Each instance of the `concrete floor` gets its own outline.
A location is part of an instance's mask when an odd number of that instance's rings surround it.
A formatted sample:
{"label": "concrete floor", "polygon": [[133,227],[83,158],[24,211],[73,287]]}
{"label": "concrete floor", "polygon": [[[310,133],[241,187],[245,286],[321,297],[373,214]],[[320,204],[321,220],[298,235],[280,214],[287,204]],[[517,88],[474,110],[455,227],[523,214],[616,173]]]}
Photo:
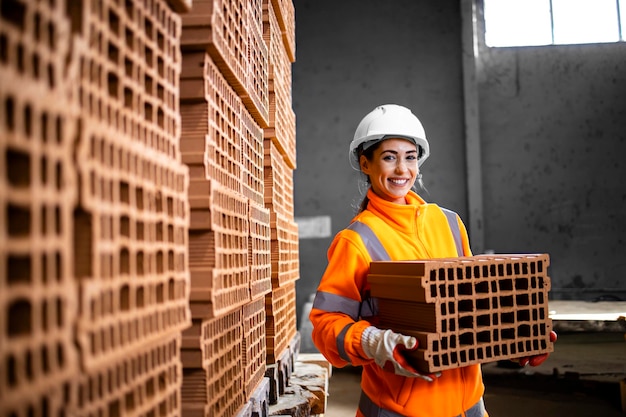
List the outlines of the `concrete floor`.
{"label": "concrete floor", "polygon": [[[483,372],[486,388],[485,401],[490,417],[504,416],[509,417],[527,416],[540,417],[625,417],[626,413],[621,411],[620,382],[626,378],[626,340],[623,332],[577,332],[559,332],[559,339],[555,345],[555,350],[544,364],[536,368],[514,368],[501,366],[497,363],[483,365]],[[360,374],[357,368],[334,369],[329,382],[328,408],[325,415],[331,417],[353,417],[358,403]]]}

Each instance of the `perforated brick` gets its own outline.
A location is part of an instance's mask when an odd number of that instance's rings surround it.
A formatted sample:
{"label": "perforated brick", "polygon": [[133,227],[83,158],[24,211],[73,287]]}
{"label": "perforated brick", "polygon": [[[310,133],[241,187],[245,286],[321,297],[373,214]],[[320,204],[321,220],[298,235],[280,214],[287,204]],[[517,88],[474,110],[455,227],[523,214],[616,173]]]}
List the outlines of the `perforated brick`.
{"label": "perforated brick", "polygon": [[271,3],[275,11],[285,49],[291,62],[295,62],[296,41],[295,40],[295,8],[292,0],[271,0]]}
{"label": "perforated brick", "polygon": [[264,2],[264,39],[269,51],[269,125],[264,131],[265,138],[270,139],[275,143],[290,168],[296,169],[296,148],[295,144],[296,120],[292,105],[292,68],[281,39],[280,29],[272,3]]}
{"label": "perforated brick", "polygon": [[123,358],[76,376],[77,396],[73,406],[68,409],[68,415],[80,415],[84,416],[95,415],[110,417],[122,415],[133,417],[152,415],[172,417],[181,415],[181,402],[182,368],[180,358],[180,333],[144,344],[140,349],[127,351]]}
{"label": "perforated brick", "polygon": [[71,391],[71,378],[78,370],[78,355],[73,339],[75,318],[78,312],[77,285],[71,274],[74,257],[72,250],[72,214],[77,198],[75,173],[72,169],[73,138],[76,132],[76,108],[69,99],[71,86],[76,83],[66,73],[65,64],[69,50],[69,21],[64,14],[65,2],[27,2],[3,2],[0,17],[0,40],[2,52],[0,62],[0,211],[0,231],[0,373],[0,416],[58,414],[63,410],[64,393]]}
{"label": "perforated brick", "polygon": [[250,200],[249,211],[250,237],[249,242],[250,286],[251,299],[254,299],[271,291],[272,287],[271,227],[270,220],[270,210],[254,203]]}
{"label": "perforated brick", "polygon": [[184,101],[181,106],[182,118],[182,130],[181,149],[187,154],[192,150],[191,158],[185,157],[185,162],[197,161],[200,149],[204,145],[204,155],[203,162],[207,165],[206,177],[216,180],[222,185],[238,193],[242,193],[242,162],[242,141],[244,137],[242,130],[242,115],[245,109],[236,93],[229,85],[220,71],[206,53],[189,53],[184,55],[185,64],[188,69],[184,69],[181,84],[181,96]]}
{"label": "perforated brick", "polygon": [[273,288],[278,288],[299,279],[299,261],[298,238],[298,231],[296,222],[278,213],[270,213],[271,235],[271,240],[272,270],[271,272]]}
{"label": "perforated brick", "polygon": [[266,318],[265,313],[265,301],[264,296],[261,296],[244,305],[242,309],[243,331],[243,358],[242,362],[244,369],[244,393],[247,399],[252,395],[254,390],[261,382],[264,376],[266,367],[266,333],[265,322]]}
{"label": "perforated brick", "polygon": [[219,185],[215,182],[211,182],[206,224],[207,230],[192,230],[189,235],[189,265],[191,273],[191,292],[190,296],[192,315],[196,318],[207,318],[216,317],[246,303],[250,298],[249,242],[248,200]]}
{"label": "perforated brick", "polygon": [[247,109],[263,128],[268,125],[267,48],[259,42],[257,21],[259,14],[257,8],[261,7],[260,1],[244,2],[229,0],[196,0],[193,5],[192,12],[183,16],[183,25],[182,46],[185,51],[201,51],[207,53],[233,89],[238,93]]}
{"label": "perforated brick", "polygon": [[269,364],[275,364],[282,355],[289,351],[289,341],[297,334],[296,323],[295,282],[292,282],[274,290],[265,296],[267,358],[266,362]]}
{"label": "perforated brick", "polygon": [[279,150],[271,140],[267,139],[264,142],[264,200],[265,206],[273,211],[282,215],[289,219],[293,219],[294,214],[293,185],[293,171],[287,164]]}
{"label": "perforated brick", "polygon": [[242,365],[242,346],[243,342],[242,309],[237,309],[221,317],[202,321],[197,327],[200,339],[199,343],[200,349],[192,363],[185,361],[184,366],[182,388],[182,407],[184,415],[192,415],[218,417],[224,417],[232,415],[244,405],[244,369]]}
{"label": "perforated brick", "polygon": [[243,110],[242,115],[242,191],[243,195],[249,198],[251,202],[263,205],[264,201],[264,144],[263,131],[247,112]]}
{"label": "perforated brick", "polygon": [[471,257],[419,261],[373,262],[368,277],[373,297],[378,298],[380,325],[419,338],[419,349],[409,355],[417,367],[424,372],[433,372],[473,364],[546,353],[554,349],[548,336],[553,326],[548,314],[548,293],[550,289],[550,279],[548,275],[549,257],[546,253],[523,255],[482,255]]}

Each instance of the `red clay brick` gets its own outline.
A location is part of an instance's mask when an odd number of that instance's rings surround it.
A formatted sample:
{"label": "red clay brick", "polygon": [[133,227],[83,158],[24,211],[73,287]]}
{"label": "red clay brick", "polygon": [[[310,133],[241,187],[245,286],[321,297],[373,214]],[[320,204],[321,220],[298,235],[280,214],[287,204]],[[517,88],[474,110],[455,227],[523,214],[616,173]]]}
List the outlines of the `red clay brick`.
{"label": "red clay brick", "polygon": [[482,255],[471,257],[427,260],[421,261],[372,262],[369,280],[372,296],[378,299],[381,326],[418,337],[420,348],[409,355],[418,369],[429,373],[457,367],[551,352],[554,344],[548,340],[552,325],[548,312],[548,293],[550,289],[550,279],[548,275],[549,257],[546,253],[523,255]]}

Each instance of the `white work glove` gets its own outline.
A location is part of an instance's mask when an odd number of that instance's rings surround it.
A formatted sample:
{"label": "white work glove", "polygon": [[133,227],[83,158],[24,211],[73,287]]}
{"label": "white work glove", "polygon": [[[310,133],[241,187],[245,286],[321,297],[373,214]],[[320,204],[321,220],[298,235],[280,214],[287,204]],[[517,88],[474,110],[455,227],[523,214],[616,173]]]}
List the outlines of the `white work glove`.
{"label": "white work glove", "polygon": [[401,376],[410,377],[418,377],[430,382],[436,377],[440,376],[440,373],[429,375],[425,375],[421,374],[410,365],[402,353],[404,351],[417,349],[418,345],[418,340],[414,337],[396,333],[391,330],[382,330],[370,325],[363,331],[361,341],[364,352],[370,359],[374,359],[375,363],[385,370]]}

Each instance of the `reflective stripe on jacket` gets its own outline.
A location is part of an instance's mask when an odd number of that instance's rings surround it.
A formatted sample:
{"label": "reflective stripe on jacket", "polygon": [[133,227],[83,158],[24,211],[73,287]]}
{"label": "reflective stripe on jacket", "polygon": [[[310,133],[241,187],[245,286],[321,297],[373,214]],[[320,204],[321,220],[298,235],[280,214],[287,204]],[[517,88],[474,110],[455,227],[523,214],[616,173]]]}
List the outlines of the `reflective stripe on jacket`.
{"label": "reflective stripe on jacket", "polygon": [[463,414],[480,400],[484,389],[479,365],[445,371],[431,384],[418,378],[406,378],[384,371],[364,354],[361,344],[361,336],[364,328],[376,323],[376,302],[368,297],[369,289],[367,278],[370,262],[374,260],[404,260],[438,258],[471,255],[466,229],[456,214],[442,209],[434,204],[428,204],[412,191],[407,196],[408,205],[398,205],[381,199],[369,190],[368,195],[370,201],[367,209],[354,218],[351,226],[339,232],[333,240],[328,251],[328,264],[319,285],[310,316],[313,327],[313,340],[318,348],[333,365],[340,367],[350,364],[363,367],[362,388],[372,402],[383,409],[405,416],[451,417]]}

